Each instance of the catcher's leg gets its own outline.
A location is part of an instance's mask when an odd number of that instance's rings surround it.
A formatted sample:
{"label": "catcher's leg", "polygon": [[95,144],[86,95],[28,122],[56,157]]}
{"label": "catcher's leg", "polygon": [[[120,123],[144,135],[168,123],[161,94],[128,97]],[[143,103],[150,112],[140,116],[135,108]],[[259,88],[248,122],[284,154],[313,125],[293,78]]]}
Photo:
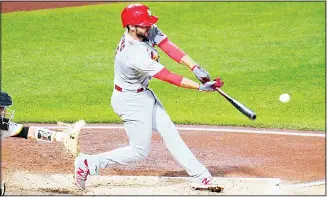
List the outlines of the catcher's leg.
{"label": "catcher's leg", "polygon": [[30,127],[19,124],[12,122],[5,118],[1,118],[0,121],[1,135],[1,139],[8,137],[16,137],[28,139],[34,139],[40,141],[50,142],[55,141],[63,142],[64,146],[73,156],[77,156],[79,153],[79,144],[78,139],[80,131],[86,124],[84,120],[77,121],[77,122],[71,125],[70,124],[60,123],[58,124],[64,125],[68,127],[63,132],[59,132],[53,131],[49,129],[38,127]]}
{"label": "catcher's leg", "polygon": [[63,138],[68,135],[68,134],[60,132],[56,132],[48,129],[43,128],[35,127],[24,126],[24,125],[12,122],[7,122],[6,123],[7,119],[3,118],[0,125],[1,129],[1,138],[11,137],[15,137],[29,139],[35,139],[37,140],[49,142],[54,141],[63,141]]}
{"label": "catcher's leg", "polygon": [[15,126],[11,128],[7,131],[1,132],[1,133],[6,135],[2,135],[2,138],[7,137],[16,137],[20,138],[31,139],[41,141],[50,142],[57,141],[62,142],[66,136],[69,136],[69,134],[64,132],[58,132],[50,130],[45,128],[35,127],[24,126],[20,124],[15,124]]}

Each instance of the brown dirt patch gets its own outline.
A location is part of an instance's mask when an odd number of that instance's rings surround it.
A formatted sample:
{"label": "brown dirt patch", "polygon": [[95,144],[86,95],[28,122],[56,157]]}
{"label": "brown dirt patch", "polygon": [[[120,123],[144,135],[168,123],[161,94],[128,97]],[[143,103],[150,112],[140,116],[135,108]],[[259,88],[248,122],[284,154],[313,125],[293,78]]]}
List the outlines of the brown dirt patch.
{"label": "brown dirt patch", "polygon": [[[280,178],[284,180],[302,182],[307,182],[324,179],[325,177],[325,138],[319,137],[308,137],[298,136],[251,134],[247,133],[231,133],[203,131],[181,131],[180,133],[183,139],[200,161],[207,166],[214,176],[223,177],[243,177]],[[33,172],[66,173],[71,173],[73,170],[73,158],[62,153],[62,146],[58,143],[45,143],[15,138],[8,138],[2,141],[2,162],[4,162],[3,170],[7,171],[11,169]],[[119,166],[102,170],[101,175],[134,175],[175,176],[188,176],[185,172],[172,157],[166,148],[159,135],[155,132],[152,138],[151,153],[147,159],[127,166]],[[90,154],[95,154],[115,149],[127,145],[128,141],[125,132],[121,129],[84,129],[80,137],[81,151]]]}
{"label": "brown dirt patch", "polygon": [[[313,137],[248,133],[203,131],[179,131],[185,142],[200,161],[209,168],[213,176],[224,178],[276,178],[290,184],[320,181],[325,179],[325,137]],[[73,164],[74,158],[63,153],[63,146],[59,143],[48,143],[16,138],[7,138],[2,141],[2,172],[9,184],[8,191],[12,194],[56,194],[81,192],[72,184]],[[187,178],[188,176],[181,166],[173,159],[159,135],[154,132],[152,138],[151,151],[148,157],[144,160],[124,166],[117,166],[100,170],[100,175],[111,177],[134,176],[183,177]],[[85,128],[80,135],[81,152],[95,154],[108,151],[128,145],[128,140],[123,129],[95,129]],[[140,188],[139,183],[142,178],[133,180],[131,184],[123,187],[115,185],[119,179],[111,180],[102,180],[93,175],[94,180],[89,180],[90,189],[87,194],[92,195],[107,194],[108,189],[114,194],[122,194],[129,189],[141,194],[147,193],[150,186],[152,194],[164,194],[168,192],[183,194],[197,194],[192,192],[186,184],[176,184],[170,183],[157,191],[158,187],[145,185]],[[322,194],[325,190],[324,185],[309,187],[294,187],[288,188],[282,187],[268,190],[262,186],[262,191],[257,189],[249,183],[227,181],[224,185],[229,189],[224,194],[249,194],[274,194],[270,192],[281,192],[278,194]],[[46,176],[47,184],[39,187],[34,187],[22,192],[26,185],[19,185],[15,176],[23,177],[27,184],[36,179],[41,179]],[[62,179],[67,182],[60,182],[61,186],[52,185]],[[126,185],[126,179],[121,183]]]}

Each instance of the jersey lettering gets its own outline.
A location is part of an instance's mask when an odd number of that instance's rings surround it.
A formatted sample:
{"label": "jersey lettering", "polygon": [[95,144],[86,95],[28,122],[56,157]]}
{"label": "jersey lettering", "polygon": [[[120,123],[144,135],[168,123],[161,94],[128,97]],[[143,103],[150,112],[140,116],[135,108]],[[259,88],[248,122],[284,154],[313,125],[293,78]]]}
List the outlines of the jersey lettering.
{"label": "jersey lettering", "polygon": [[120,53],[125,47],[125,35],[124,35],[121,40],[120,44],[117,46],[115,56],[119,50]]}

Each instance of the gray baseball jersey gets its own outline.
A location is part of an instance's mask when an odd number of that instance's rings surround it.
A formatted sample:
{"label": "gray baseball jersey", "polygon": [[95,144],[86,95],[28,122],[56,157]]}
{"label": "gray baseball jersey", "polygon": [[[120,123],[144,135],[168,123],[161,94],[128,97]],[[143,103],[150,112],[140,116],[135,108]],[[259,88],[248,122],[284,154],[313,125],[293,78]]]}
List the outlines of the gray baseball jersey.
{"label": "gray baseball jersey", "polygon": [[154,24],[150,31],[149,42],[142,42],[135,40],[129,35],[127,31],[124,34],[117,48],[117,52],[115,58],[115,70],[114,83],[118,85],[125,90],[136,90],[142,87],[148,87],[148,84],[151,77],[161,70],[164,66],[159,63],[159,56],[157,50],[153,47],[158,44],[167,37]]}

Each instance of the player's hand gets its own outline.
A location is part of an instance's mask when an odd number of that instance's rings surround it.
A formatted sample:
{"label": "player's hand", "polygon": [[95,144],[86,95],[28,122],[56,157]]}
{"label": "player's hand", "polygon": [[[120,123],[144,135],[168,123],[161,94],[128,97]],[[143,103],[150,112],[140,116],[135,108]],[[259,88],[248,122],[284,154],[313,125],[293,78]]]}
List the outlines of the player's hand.
{"label": "player's hand", "polygon": [[221,88],[224,84],[224,83],[220,77],[217,78],[213,80],[216,82],[213,86],[214,89]]}
{"label": "player's hand", "polygon": [[193,72],[197,79],[203,84],[210,81],[211,80],[210,77],[209,72],[205,70],[205,69],[198,65],[195,65],[194,69],[193,67]]}
{"label": "player's hand", "polygon": [[218,78],[213,81],[207,82],[203,84],[200,84],[199,89],[199,91],[213,91],[217,89],[218,88],[222,87],[224,83],[221,79],[222,78]]}

